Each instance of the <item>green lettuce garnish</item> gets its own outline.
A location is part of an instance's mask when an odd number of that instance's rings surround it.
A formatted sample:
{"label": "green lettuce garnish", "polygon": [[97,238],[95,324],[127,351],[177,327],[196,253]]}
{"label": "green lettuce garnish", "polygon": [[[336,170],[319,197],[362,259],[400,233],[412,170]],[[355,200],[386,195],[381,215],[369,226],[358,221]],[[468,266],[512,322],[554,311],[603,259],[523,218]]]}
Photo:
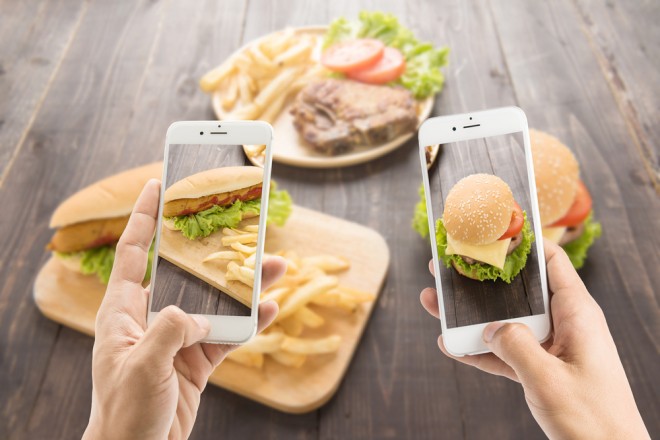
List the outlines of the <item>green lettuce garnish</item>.
{"label": "green lettuce garnish", "polygon": [[269,200],[267,224],[274,224],[281,227],[286,223],[292,211],[292,199],[287,190],[277,190],[277,186],[276,182],[271,180]]}
{"label": "green lettuce garnish", "polygon": [[411,30],[401,25],[395,15],[377,11],[372,12],[362,11],[359,15],[359,22],[350,22],[345,18],[338,18],[331,23],[324,39],[323,45],[324,49],[342,40],[360,38],[373,38],[381,40],[387,46],[396,48],[401,51],[406,60],[406,69],[402,76],[395,82],[410,90],[416,99],[423,99],[441,91],[444,83],[444,77],[440,68],[447,64],[449,49],[445,47],[437,49],[430,43],[417,40]]}
{"label": "green lettuce garnish", "polygon": [[421,184],[418,191],[420,198],[419,202],[415,206],[413,218],[412,223],[412,228],[423,238],[427,238],[429,235],[429,231],[427,209],[425,196],[425,192],[423,184]]}
{"label": "green lettuce garnish", "polygon": [[590,213],[584,223],[584,231],[577,239],[562,246],[569,258],[575,269],[579,269],[583,266],[586,259],[588,250],[597,238],[601,237],[602,229],[600,223],[594,221],[592,213]]}
{"label": "green lettuce garnish", "polygon": [[506,257],[504,268],[500,269],[488,264],[468,264],[458,255],[446,255],[447,239],[447,233],[441,218],[436,221],[436,238],[438,254],[446,267],[450,268],[453,261],[463,272],[471,274],[475,278],[481,281],[488,280],[495,280],[500,279],[510,284],[525,266],[534,238],[532,230],[525,211],[523,211],[524,219],[524,223],[522,231],[522,240],[520,244],[512,253]]}
{"label": "green lettuce garnish", "polygon": [[[59,257],[64,259],[75,258],[80,260],[80,272],[86,275],[96,275],[99,280],[104,284],[108,283],[113,266],[115,257],[115,245],[106,245],[90,249],[76,252],[64,253],[56,253]],[[148,261],[147,268],[144,280],[147,281],[151,278],[152,263],[153,259],[154,244],[153,241],[148,253]]]}

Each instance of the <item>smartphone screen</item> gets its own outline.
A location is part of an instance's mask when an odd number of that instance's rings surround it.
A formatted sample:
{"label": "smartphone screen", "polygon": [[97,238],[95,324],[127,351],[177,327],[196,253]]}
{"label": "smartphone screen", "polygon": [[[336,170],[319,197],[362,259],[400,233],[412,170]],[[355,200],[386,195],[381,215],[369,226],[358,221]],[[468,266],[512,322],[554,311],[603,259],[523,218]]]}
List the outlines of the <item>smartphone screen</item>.
{"label": "smartphone screen", "polygon": [[[431,208],[433,243],[438,253],[438,273],[443,301],[446,328],[454,328],[486,323],[500,320],[544,314],[545,310],[537,247],[541,242],[535,238],[530,187],[522,132],[455,142],[440,145],[437,162],[428,172],[430,190],[427,200]],[[511,208],[511,196],[520,208]]]}
{"label": "smartphone screen", "polygon": [[257,246],[265,169],[254,166],[247,161],[241,145],[185,144],[168,144],[164,165],[163,189],[160,208],[161,222],[156,246],[157,256],[152,276],[152,291],[151,312],[157,312],[170,305],[176,305],[187,313],[210,315],[250,316],[255,284],[255,274],[260,274],[261,253]]}

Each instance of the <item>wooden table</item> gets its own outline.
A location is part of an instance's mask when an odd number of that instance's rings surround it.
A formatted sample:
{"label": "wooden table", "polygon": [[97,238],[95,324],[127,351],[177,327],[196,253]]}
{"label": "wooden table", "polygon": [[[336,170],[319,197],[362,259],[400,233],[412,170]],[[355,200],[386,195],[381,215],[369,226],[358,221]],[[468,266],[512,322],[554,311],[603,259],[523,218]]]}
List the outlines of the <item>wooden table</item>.
{"label": "wooden table", "polygon": [[[209,98],[197,89],[198,77],[248,40],[285,26],[324,23],[339,15],[353,16],[372,3],[340,0],[330,2],[282,1],[140,1],[134,2],[1,0],[0,11],[0,207],[0,438],[76,438],[84,431],[90,408],[92,339],[43,318],[32,301],[31,288],[36,271],[48,258],[43,249],[51,234],[46,225],[51,212],[63,198],[99,177],[161,157],[165,130],[175,120],[213,118]],[[660,285],[660,212],[658,172],[660,61],[660,9],[657,2],[562,0],[552,1],[408,0],[379,6],[395,13],[423,38],[451,48],[446,87],[436,103],[435,115],[516,104],[526,110],[531,126],[554,133],[574,149],[582,165],[582,177],[593,193],[596,212],[604,231],[581,275],[605,312],[641,411],[654,438],[660,436],[658,356],[660,325],[657,290]],[[543,438],[517,384],[479,372],[443,357],[435,346],[440,324],[425,313],[418,302],[418,292],[433,281],[425,268],[431,249],[409,229],[419,178],[416,139],[412,141],[388,156],[362,166],[323,171],[274,166],[273,176],[292,194],[298,204],[364,224],[383,233],[392,249],[392,263],[385,289],[342,386],[331,402],[316,412],[296,416],[283,414],[211,386],[204,392],[193,438]]]}

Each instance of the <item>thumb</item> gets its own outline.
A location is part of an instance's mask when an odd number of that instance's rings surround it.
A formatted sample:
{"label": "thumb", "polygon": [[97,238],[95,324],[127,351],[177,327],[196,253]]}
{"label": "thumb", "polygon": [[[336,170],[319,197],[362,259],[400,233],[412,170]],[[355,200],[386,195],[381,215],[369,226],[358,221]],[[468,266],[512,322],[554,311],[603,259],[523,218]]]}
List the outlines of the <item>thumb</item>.
{"label": "thumb", "polygon": [[527,325],[516,323],[494,322],[484,328],[483,338],[488,348],[498,357],[513,369],[522,383],[536,381],[552,367],[551,363],[558,359],[544,351]]}
{"label": "thumb", "polygon": [[142,352],[142,354],[152,359],[173,358],[181,348],[190,346],[207,336],[210,330],[210,324],[205,317],[197,315],[189,315],[179,308],[173,305],[165,308],[158,313],[154,321],[147,329],[139,344],[143,347],[137,349]]}

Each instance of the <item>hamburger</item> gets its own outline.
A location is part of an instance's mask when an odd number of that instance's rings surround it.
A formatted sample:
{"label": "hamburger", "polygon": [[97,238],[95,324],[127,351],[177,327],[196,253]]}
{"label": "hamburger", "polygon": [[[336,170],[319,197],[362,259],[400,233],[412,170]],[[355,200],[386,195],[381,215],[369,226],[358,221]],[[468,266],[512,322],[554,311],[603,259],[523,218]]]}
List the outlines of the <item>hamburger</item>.
{"label": "hamburger", "polygon": [[[79,191],[60,204],[51,217],[49,227],[57,229],[46,248],[70,270],[88,275],[96,275],[102,283],[107,283],[113,266],[116,245],[127,224],[132,209],[145,184],[152,178],[160,178],[162,171],[162,161],[129,170],[106,178]],[[148,269],[146,279],[150,277]]]}
{"label": "hamburger", "polygon": [[562,246],[576,269],[583,267],[589,248],[601,234],[601,226],[593,220],[591,195],[579,176],[579,165],[571,150],[553,136],[540,131],[530,130],[530,137],[541,223],[543,228],[543,237]]}
{"label": "hamburger", "polygon": [[490,280],[501,280],[509,284],[525,266],[534,238],[527,216],[517,203],[508,184],[498,177],[490,174],[473,174],[462,179],[453,186],[446,198],[442,218],[436,222],[436,239],[439,256],[447,268],[452,267],[463,276],[481,281]]}
{"label": "hamburger", "polygon": [[260,215],[263,177],[263,169],[255,166],[238,166],[212,169],[192,175],[174,183],[165,191],[163,211],[164,223],[168,228],[179,231],[190,240],[206,237],[215,231],[224,227],[235,228],[242,220]]}

